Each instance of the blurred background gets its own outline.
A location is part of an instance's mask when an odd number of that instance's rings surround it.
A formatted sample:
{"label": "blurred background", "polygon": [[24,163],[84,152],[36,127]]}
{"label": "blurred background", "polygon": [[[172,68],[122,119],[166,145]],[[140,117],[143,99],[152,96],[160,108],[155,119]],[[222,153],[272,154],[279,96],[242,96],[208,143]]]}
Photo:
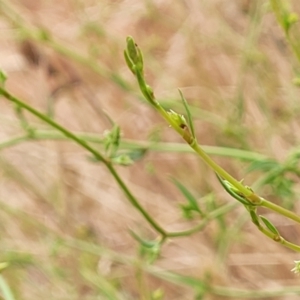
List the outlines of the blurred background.
{"label": "blurred background", "polygon": [[[298,72],[299,66],[271,9],[269,1],[247,0],[232,1],[218,0],[187,1],[81,0],[18,0],[0,1],[0,67],[7,74],[6,88],[18,97],[91,143],[103,154],[106,137],[114,122],[121,127],[121,150],[135,158],[131,166],[116,166],[118,173],[136,197],[161,226],[171,232],[194,227],[202,218],[192,218],[184,208],[187,200],[169,178],[175,178],[191,192],[204,210],[208,212],[234,200],[224,192],[212,171],[186,147],[181,139],[142,98],[135,79],[124,62],[123,53],[128,35],[132,35],[144,53],[146,79],[153,88],[157,98],[164,107],[185,114],[178,92],[179,87],[190,105],[199,142],[215,160],[231,174],[248,185],[265,198],[298,212],[299,178],[298,162],[300,137]],[[1,276],[2,299],[162,299],[296,299],[300,293],[298,277],[290,271],[299,255],[268,239],[258,231],[241,205],[237,205],[229,212],[211,221],[200,231],[190,236],[167,240],[158,257],[152,248],[145,247],[130,234],[131,230],[144,240],[155,242],[157,235],[128,200],[104,165],[91,159],[89,153],[28,113],[21,113],[6,99],[0,98],[0,261],[10,263]],[[299,225],[266,211],[262,211],[277,227],[286,239],[299,244]],[[297,1],[290,1],[291,8],[297,11]],[[9,286],[15,298],[5,294]]]}

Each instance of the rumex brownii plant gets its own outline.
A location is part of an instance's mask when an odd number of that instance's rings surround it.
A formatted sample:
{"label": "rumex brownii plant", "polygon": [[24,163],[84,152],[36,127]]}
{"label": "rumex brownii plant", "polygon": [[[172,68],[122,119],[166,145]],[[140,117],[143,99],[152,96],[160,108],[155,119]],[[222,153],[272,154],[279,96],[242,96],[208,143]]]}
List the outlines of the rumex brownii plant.
{"label": "rumex brownii plant", "polygon": [[[171,107],[168,111],[156,98],[153,90],[147,83],[144,73],[145,66],[142,53],[132,37],[128,37],[125,53],[125,58],[129,68],[136,78],[142,94],[155,111],[182,137],[185,142],[215,173],[221,185],[228,194],[233,197],[236,201],[220,207],[208,213],[201,208],[193,196],[176,178],[172,180],[189,202],[182,207],[188,218],[193,213],[199,215],[200,223],[188,230],[177,232],[171,232],[162,227],[156,219],[143,207],[138,199],[134,196],[116,170],[115,165],[131,165],[137,157],[143,155],[144,146],[134,145],[139,151],[119,151],[127,142],[120,137],[120,127],[111,121],[112,129],[100,137],[90,137],[72,132],[59,124],[47,115],[40,112],[6,90],[4,85],[6,77],[4,73],[0,74],[1,83],[0,94],[15,104],[15,111],[25,132],[25,135],[2,144],[0,146],[4,148],[29,139],[33,140],[41,138],[58,139],[63,135],[89,151],[94,161],[103,163],[107,168],[126,195],[131,204],[139,211],[157,234],[157,239],[151,240],[146,240],[133,231],[130,231],[133,238],[138,241],[142,249],[143,255],[147,254],[148,262],[152,263],[159,255],[162,244],[170,238],[174,238],[191,235],[203,229],[209,221],[225,214],[238,205],[242,205],[256,227],[269,238],[299,253],[300,247],[284,239],[277,228],[265,217],[257,213],[258,207],[264,207],[276,213],[300,223],[300,217],[285,208],[275,204],[255,193],[255,188],[252,189],[233,177],[208,156],[205,146],[198,142],[197,137],[201,142],[201,137],[197,136],[193,123],[193,117],[194,113],[189,107],[186,100],[179,89],[179,93],[186,111],[185,116],[176,112],[177,108]],[[299,48],[294,37],[289,33],[292,26],[297,20],[296,14],[290,12],[288,8],[279,1],[273,0],[271,3],[281,26],[283,27],[286,37],[297,57]],[[60,52],[68,55],[82,64],[89,66],[97,72],[103,74],[96,64],[90,64],[89,61],[72,54],[53,42],[52,37],[42,33],[36,34],[30,31],[26,31],[27,35],[46,44]],[[283,176],[285,171],[290,170],[290,163],[298,157],[298,153],[291,153],[284,166],[271,160],[265,159],[265,166],[272,167],[274,172],[266,175],[261,182],[273,182],[276,177]],[[43,132],[33,127],[26,119],[23,113],[24,109],[29,111],[56,130],[52,132]],[[103,153],[90,144],[96,141],[103,143],[104,147]],[[202,283],[204,289],[217,293],[222,290],[211,286],[207,287]],[[119,85],[129,89],[127,83],[114,78]],[[292,271],[299,273],[299,261],[295,261],[296,266]],[[182,281],[183,277],[175,279],[173,274],[173,280]],[[252,169],[258,168],[253,162]],[[264,167],[259,161],[259,169]],[[234,297],[239,297],[237,291]],[[299,82],[296,77],[295,83]],[[201,282],[197,283],[199,287]]]}
{"label": "rumex brownii plant", "polygon": [[[294,213],[265,199],[254,192],[251,188],[234,178],[212,159],[202,148],[198,142],[196,136],[192,118],[187,102],[180,90],[179,92],[186,111],[187,118],[179,114],[172,110],[166,111],[155,98],[152,88],[147,84],[144,74],[144,62],[142,53],[132,37],[127,37],[127,47],[124,53],[125,59],[128,66],[131,71],[136,77],[141,91],[143,95],[150,104],[185,141],[210,168],[216,173],[217,177],[221,184],[228,193],[245,207],[249,214],[252,221],[263,234],[281,244],[296,251],[300,251],[300,246],[292,243],[284,239],[280,234],[276,227],[265,217],[257,214],[257,207],[264,207],[295,221],[300,223],[300,217]],[[23,128],[27,131],[28,137],[34,139],[34,129],[29,126],[23,117],[22,110],[27,110],[87,150],[93,155],[93,159],[102,162],[106,166],[122,189],[133,206],[136,207],[153,228],[159,233],[162,238],[158,240],[158,244],[162,244],[168,237],[177,237],[189,235],[200,230],[204,227],[208,220],[231,209],[229,205],[220,208],[209,215],[205,215],[203,220],[200,224],[189,230],[178,232],[168,232],[157,223],[142,206],[130,191],[116,171],[113,165],[115,163],[126,165],[132,163],[129,156],[116,154],[119,144],[120,135],[118,126],[114,125],[112,131],[107,133],[105,141],[106,154],[104,155],[87,143],[84,138],[78,136],[57,123],[53,120],[11,94],[4,87],[6,76],[3,73],[0,94],[16,105],[16,112],[20,119]]]}

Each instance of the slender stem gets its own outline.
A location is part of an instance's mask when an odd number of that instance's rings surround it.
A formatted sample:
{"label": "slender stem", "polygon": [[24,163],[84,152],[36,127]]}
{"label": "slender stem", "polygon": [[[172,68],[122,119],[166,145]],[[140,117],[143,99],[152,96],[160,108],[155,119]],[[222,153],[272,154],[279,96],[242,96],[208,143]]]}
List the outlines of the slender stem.
{"label": "slender stem", "polygon": [[45,115],[36,110],[32,107],[19,99],[15,97],[1,87],[0,88],[0,95],[3,95],[5,98],[21,107],[22,108],[30,112],[37,117],[61,132],[66,136],[71,139],[73,140],[91,153],[100,161],[105,162],[103,163],[108,163],[108,161],[96,150],[90,146],[83,140],[78,137],[70,131],[65,128],[54,121]]}
{"label": "slender stem", "polygon": [[[246,188],[243,184],[238,181],[227,172],[210,158],[195,140],[191,137],[190,136],[186,137],[186,133],[170,116],[158,103],[156,107],[157,110],[168,123],[179,133],[202,159],[217,173],[224,179],[228,181],[235,187],[246,197],[250,197],[255,194],[250,190]],[[258,201],[259,203],[259,198]]]}
{"label": "slender stem", "polygon": [[0,94],[10,101],[18,105],[24,109],[30,112],[37,117],[54,128],[55,128],[65,135],[65,136],[74,141],[94,155],[95,158],[104,163],[115,179],[133,206],[136,207],[153,228],[163,236],[166,236],[166,232],[148,213],[139,203],[137,199],[133,195],[122,180],[110,162],[96,150],[92,147],[84,140],[80,138],[73,133],[57,123],[45,115],[36,110],[19,99],[15,97],[0,86]]}
{"label": "slender stem", "polygon": [[0,143],[0,150],[2,150],[2,149],[17,145],[18,144],[28,140],[29,139],[28,135],[24,135],[22,136],[16,137],[4,142]]}
{"label": "slender stem", "polygon": [[226,287],[216,286],[210,286],[210,291],[212,294],[224,297],[228,297],[228,299],[236,298],[241,299],[241,298],[258,299],[273,297],[277,298],[281,296],[300,295],[300,288],[299,286],[289,287],[280,289],[276,289],[270,290],[272,289],[260,290],[254,290],[234,289]]}
{"label": "slender stem", "polygon": [[261,206],[265,207],[278,213],[288,218],[293,220],[298,223],[300,223],[300,216],[299,216],[292,212],[286,209],[271,202],[265,199],[261,198],[262,199]]}
{"label": "slender stem", "polygon": [[[184,143],[157,142],[147,141],[141,141],[129,139],[121,139],[120,144],[120,149],[127,149],[129,150],[142,149],[160,152],[192,153],[196,153],[190,146]],[[263,160],[269,158],[262,154],[254,152],[232,148],[211,146],[205,145],[201,145],[202,149],[207,153],[211,155],[221,156],[234,158],[248,161]],[[64,135],[59,132],[51,130],[46,130],[34,129],[34,140],[68,140],[68,138]],[[78,132],[72,132],[78,137],[86,141],[87,142],[103,144],[105,139],[97,134]],[[19,144],[30,139],[27,135],[16,137],[11,139],[0,143],[0,150],[6,148]]]}
{"label": "slender stem", "polygon": [[153,95],[149,95],[148,91],[145,89],[146,84],[142,75],[138,71],[136,75],[141,90],[146,99],[151,103],[162,117],[174,128],[197,154],[218,174],[224,179],[228,181],[242,193],[248,199],[255,204],[259,204],[261,200],[253,191],[247,188],[240,182],[233,177],[221,167],[210,158],[191,135],[190,132],[186,132],[179,122],[170,116],[165,110],[155,99]]}
{"label": "slender stem", "polygon": [[[168,236],[171,237],[177,237],[186,235],[190,235],[195,232],[201,230],[207,223],[211,219],[215,216],[224,213],[224,208],[217,210],[201,223],[193,228],[185,231],[179,232],[173,232],[167,233],[148,213],[140,204],[135,197],[134,197],[109,161],[104,158],[99,152],[89,145],[87,144],[85,140],[79,137],[66,129],[46,116],[20,100],[12,95],[2,88],[0,86],[0,92],[4,97],[30,112],[42,120],[58,130],[62,133],[68,138],[73,140],[93,154],[97,159],[104,163],[119,185],[124,192],[131,203],[135,207],[136,207],[153,228],[158,232],[164,237]],[[10,145],[26,140],[26,136],[18,137],[5,143],[4,146]],[[162,109],[164,117],[169,121],[169,115]],[[233,207],[231,205],[225,208],[225,212],[230,211]],[[174,127],[178,127],[180,132],[182,129],[173,122]]]}
{"label": "slender stem", "polygon": [[205,216],[201,223],[190,229],[182,231],[176,232],[167,232],[165,236],[170,237],[176,238],[174,237],[188,236],[203,229],[207,224],[210,220],[217,218],[217,217],[226,213],[233,210],[234,209],[239,206],[239,202],[233,202],[225,205],[217,209]]}
{"label": "slender stem", "polygon": [[300,246],[297,245],[287,241],[283,238],[280,236],[278,236],[268,230],[267,229],[260,226],[257,226],[258,229],[265,235],[276,242],[277,242],[288,248],[294,250],[292,251],[300,252]]}
{"label": "slender stem", "polygon": [[[178,114],[173,111],[167,112],[155,99],[153,91],[147,84],[144,77],[143,68],[143,57],[137,45],[134,41],[132,37],[127,37],[127,48],[125,51],[125,56],[128,66],[135,75],[137,79],[141,92],[148,101],[156,110],[181,136],[188,144],[205,162],[213,170],[223,179],[227,181],[237,190],[236,194],[241,194],[241,196],[256,206],[264,206],[297,222],[300,223],[300,217],[293,213],[266,200],[260,197],[233,177],[212,159],[206,153],[198,143],[193,133],[193,129],[189,128],[183,116]],[[270,238],[278,242],[280,242],[285,246],[299,252],[300,247],[287,241],[268,230],[260,226],[258,220],[254,219],[250,205],[245,204],[251,215],[253,221],[262,232]],[[169,233],[168,236],[172,235],[176,236],[189,234],[201,229],[208,220],[205,220],[194,228],[183,232],[173,233]],[[186,105],[185,105],[188,112],[189,122],[191,122],[190,117],[190,113]],[[237,200],[241,201],[235,197]]]}
{"label": "slender stem", "polygon": [[166,121],[182,136],[184,136],[184,130],[177,124],[179,123],[174,122],[174,121],[166,111],[161,105],[157,103],[155,108]]}
{"label": "slender stem", "polygon": [[281,244],[288,248],[289,248],[297,252],[300,252],[300,246],[294,244],[284,239],[281,241]]}
{"label": "slender stem", "polygon": [[166,231],[157,223],[139,203],[138,201],[129,190],[125,183],[123,182],[121,178],[111,164],[108,164],[107,167],[121,188],[125,193],[127,197],[133,206],[137,208],[137,209],[151,225],[156,231],[160,233],[163,237],[167,235]]}
{"label": "slender stem", "polygon": [[224,179],[225,179],[229,182],[235,187],[246,197],[247,197],[253,194],[253,192],[245,187],[245,186],[234,178],[207,155],[203,149],[196,143],[195,145],[191,145],[191,146],[208,165],[218,174]]}
{"label": "slender stem", "polygon": [[200,287],[206,289],[207,295],[217,295],[222,297],[228,297],[225,299],[240,299],[244,298],[255,299],[263,299],[269,297],[273,297],[295,295],[300,295],[300,288],[298,285],[284,288],[280,289],[272,289],[256,290],[232,288],[226,286],[212,285],[203,280],[192,277],[182,275],[175,272],[166,271],[156,266],[150,265],[148,264],[143,267],[152,275],[156,277],[172,283],[177,285],[184,286],[195,289]]}

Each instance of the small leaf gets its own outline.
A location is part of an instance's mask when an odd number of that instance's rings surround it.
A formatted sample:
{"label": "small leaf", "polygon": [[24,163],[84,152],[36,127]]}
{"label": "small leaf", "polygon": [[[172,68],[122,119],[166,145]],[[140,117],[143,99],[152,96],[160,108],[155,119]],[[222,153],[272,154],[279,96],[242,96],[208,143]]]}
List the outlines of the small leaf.
{"label": "small leaf", "polygon": [[274,160],[268,159],[264,160],[261,160],[255,161],[249,165],[248,169],[247,167],[247,172],[250,172],[258,170],[265,171],[269,171],[279,166],[280,166],[278,162]]}
{"label": "small leaf", "polygon": [[260,227],[259,219],[256,213],[257,212],[253,210],[249,210],[252,221],[256,226]]}
{"label": "small leaf", "polygon": [[114,124],[111,130],[105,131],[104,134],[105,138],[104,141],[104,145],[106,153],[110,158],[115,156],[117,151],[119,147],[121,135],[120,131],[120,127],[116,124]]}
{"label": "small leaf", "polygon": [[238,193],[237,189],[231,185],[228,181],[224,180],[216,173],[217,178],[225,190],[234,198],[240,202],[244,205],[249,206],[249,205],[252,206],[254,205],[244,197]]}
{"label": "small leaf", "polygon": [[182,211],[182,214],[184,218],[189,220],[193,219],[193,210],[190,205],[182,204],[180,204],[180,207]]}
{"label": "small leaf", "polygon": [[194,126],[191,113],[190,112],[188,104],[180,89],[179,88],[179,92],[183,103],[187,114],[188,124],[191,131],[193,137],[195,138],[195,133]]}
{"label": "small leaf", "polygon": [[181,192],[187,200],[189,204],[190,205],[183,205],[181,206],[184,212],[184,214],[188,217],[186,218],[191,218],[191,215],[189,215],[188,211],[194,211],[198,212],[201,216],[204,216],[204,214],[198,205],[197,201],[196,199],[186,187],[176,179],[175,178],[171,178],[172,181]]}
{"label": "small leaf", "polygon": [[112,158],[111,159],[113,163],[125,166],[127,166],[131,165],[135,162],[126,154],[122,154],[118,155]]}
{"label": "small leaf", "polygon": [[157,243],[157,241],[152,241],[146,240],[142,238],[132,230],[130,229],[129,231],[132,237],[143,246],[147,248],[151,248],[155,246]]}
{"label": "small leaf", "polygon": [[147,151],[146,149],[133,149],[135,150],[123,151],[116,154],[112,157],[110,157],[112,162],[120,165],[127,166],[131,165],[136,161],[140,159],[144,156]]}
{"label": "small leaf", "polygon": [[138,242],[141,247],[140,249],[141,253],[142,256],[146,256],[147,260],[150,264],[154,262],[158,257],[160,253],[161,249],[161,241],[157,240],[153,241],[144,239],[142,238],[133,231],[131,230],[129,230],[130,233],[133,238]]}
{"label": "small leaf", "polygon": [[143,149],[142,148],[138,149],[135,149],[131,151],[126,153],[129,158],[133,161],[135,161],[139,160],[144,157],[147,152],[147,149]]}
{"label": "small leaf", "polygon": [[265,217],[260,215],[260,217],[261,219],[269,230],[276,235],[278,235],[279,237],[280,233],[279,232],[273,224]]}

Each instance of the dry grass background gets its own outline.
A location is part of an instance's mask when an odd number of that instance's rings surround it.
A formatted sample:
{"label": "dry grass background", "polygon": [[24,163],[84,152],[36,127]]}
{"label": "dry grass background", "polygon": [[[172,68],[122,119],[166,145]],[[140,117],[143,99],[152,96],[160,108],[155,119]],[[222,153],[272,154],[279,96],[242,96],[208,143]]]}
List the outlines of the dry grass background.
{"label": "dry grass background", "polygon": [[[124,63],[123,54],[126,35],[133,35],[143,51],[146,64],[146,77],[154,89],[156,96],[166,105],[178,107],[179,100],[177,88],[181,88],[188,101],[194,108],[198,139],[202,144],[240,148],[264,154],[283,162],[292,147],[297,147],[299,140],[299,90],[292,83],[297,65],[272,12],[268,8],[267,1],[234,1],[216,0],[204,1],[132,0],[106,1],[52,0],[0,1],[0,66],[8,74],[7,89],[45,113],[51,107],[56,120],[72,131],[94,133],[100,136],[111,126],[103,111],[121,126],[123,138],[141,141],[155,137],[163,141],[182,142],[148,105],[142,102],[135,80]],[[157,237],[140,215],[130,204],[105,168],[88,160],[86,152],[71,142],[50,139],[24,142],[1,149],[0,164],[0,240],[0,260],[12,263],[3,275],[18,299],[150,299],[149,291],[164,290],[164,299],[194,299],[194,289],[183,284],[173,284],[152,274],[165,270],[202,279],[208,275],[213,285],[254,290],[284,288],[298,285],[300,279],[290,272],[298,255],[269,240],[256,230],[241,207],[226,215],[221,226],[214,220],[201,232],[189,237],[170,240],[164,247],[151,272],[139,267],[139,246],[129,233],[128,228],[150,239]],[[192,226],[183,220],[178,205],[185,201],[169,180],[169,175],[178,178],[199,198],[209,195],[211,205],[233,201],[221,189],[212,172],[192,154],[148,151],[144,157],[131,167],[117,167],[123,179],[151,214],[166,228],[174,231]],[[22,136],[24,132],[11,104],[1,98],[0,121],[0,141],[4,142],[16,136]],[[244,175],[249,164],[236,159],[214,156],[216,160],[230,172],[250,185],[262,175],[258,172]],[[299,244],[299,229],[291,223],[269,215],[286,237]],[[263,195],[279,202],[283,200],[266,187],[259,190]],[[40,121],[25,114],[35,128],[48,129]],[[44,40],[36,34],[41,28],[51,36],[51,41]],[[293,294],[263,299],[297,299]],[[222,299],[225,297],[208,293],[205,299]],[[119,82],[120,76],[127,83],[125,88]],[[296,202],[294,210],[299,211],[299,206]]]}

